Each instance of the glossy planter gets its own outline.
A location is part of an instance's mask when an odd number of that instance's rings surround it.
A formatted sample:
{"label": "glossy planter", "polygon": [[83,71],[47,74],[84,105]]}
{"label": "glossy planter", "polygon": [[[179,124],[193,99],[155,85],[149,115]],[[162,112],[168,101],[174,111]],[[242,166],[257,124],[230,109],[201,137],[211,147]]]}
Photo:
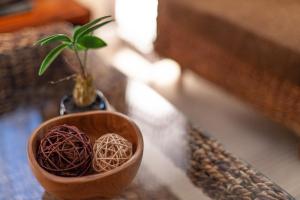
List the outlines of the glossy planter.
{"label": "glossy planter", "polygon": [[[136,175],[142,159],[143,149],[143,139],[140,130],[133,121],[126,116],[121,114],[107,111],[92,111],[80,113],[71,114],[54,118],[43,123],[33,132],[29,140],[28,147],[28,153],[29,163],[32,170],[39,183],[44,187],[47,192],[60,199],[71,199],[69,200],[96,198],[108,198],[113,197],[121,193],[131,182]],[[41,168],[36,159],[37,150],[40,140],[47,131],[53,127],[62,124],[67,124],[76,126],[87,134],[91,138],[92,143],[103,134],[110,133],[117,133],[128,140],[133,144],[133,156],[125,163],[119,167],[107,172],[79,177],[63,177],[54,175]]]}
{"label": "glossy planter", "polygon": [[83,112],[87,111],[98,110],[106,110],[109,108],[109,104],[107,100],[103,94],[98,89],[96,92],[96,100],[90,105],[82,107],[77,106],[74,101],[72,95],[66,95],[61,99],[60,106],[60,115]]}

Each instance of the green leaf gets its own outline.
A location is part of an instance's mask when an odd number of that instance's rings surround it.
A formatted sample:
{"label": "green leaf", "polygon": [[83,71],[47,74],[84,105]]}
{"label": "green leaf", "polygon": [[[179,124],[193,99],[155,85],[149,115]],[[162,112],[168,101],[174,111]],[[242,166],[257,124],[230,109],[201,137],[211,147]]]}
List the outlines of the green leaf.
{"label": "green leaf", "polygon": [[110,20],[105,22],[104,22],[89,28],[83,31],[79,34],[78,33],[77,40],[81,37],[90,33],[103,26],[115,20]]}
{"label": "green leaf", "polygon": [[56,36],[58,35],[56,34],[54,35],[48,36],[39,40],[38,41],[33,44],[35,45],[39,45],[43,42]]}
{"label": "green leaf", "polygon": [[79,29],[83,26],[80,25],[76,25],[74,28],[74,34],[77,30],[78,32],[78,28]]}
{"label": "green leaf", "polygon": [[79,28],[74,30],[73,39],[75,42],[78,38],[78,34],[79,36],[82,32],[98,23],[103,20],[107,18],[111,17],[110,14],[109,16],[105,16],[100,18],[98,18],[84,25]]}
{"label": "green leaf", "polygon": [[53,42],[54,42],[58,41],[71,43],[72,42],[70,38],[67,35],[63,34],[55,34],[57,35],[53,35],[49,37],[39,40],[36,44],[40,44],[41,46],[49,44]]}
{"label": "green leaf", "polygon": [[75,32],[76,34],[78,32],[78,28],[79,29],[83,26],[78,25],[74,27],[73,32],[73,39],[75,36]]}
{"label": "green leaf", "polygon": [[39,69],[39,76],[43,75],[43,74],[50,65],[57,57],[68,45],[69,44],[62,44],[58,46],[50,51],[44,59]]}
{"label": "green leaf", "polygon": [[67,44],[67,48],[68,48],[73,51],[76,49],[77,51],[81,51],[88,50],[86,48],[78,43],[73,44],[72,42],[71,44]]}
{"label": "green leaf", "polygon": [[95,36],[87,35],[84,36],[80,38],[79,37],[78,44],[79,44],[86,48],[95,48],[93,49],[100,48],[106,46],[107,46],[106,42],[99,38]]}
{"label": "green leaf", "polygon": [[78,43],[76,43],[76,50],[81,51],[87,50],[88,49],[84,46]]}

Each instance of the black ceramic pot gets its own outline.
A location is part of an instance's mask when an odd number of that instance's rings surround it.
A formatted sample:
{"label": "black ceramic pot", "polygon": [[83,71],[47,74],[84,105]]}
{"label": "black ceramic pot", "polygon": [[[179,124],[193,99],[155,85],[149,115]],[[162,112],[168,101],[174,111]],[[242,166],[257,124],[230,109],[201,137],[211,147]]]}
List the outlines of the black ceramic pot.
{"label": "black ceramic pot", "polygon": [[67,114],[81,112],[95,110],[107,110],[108,106],[109,106],[108,102],[102,93],[98,90],[97,89],[96,94],[97,95],[95,101],[90,105],[82,107],[77,106],[74,101],[72,95],[66,95],[61,99],[60,108],[60,115],[65,115]]}

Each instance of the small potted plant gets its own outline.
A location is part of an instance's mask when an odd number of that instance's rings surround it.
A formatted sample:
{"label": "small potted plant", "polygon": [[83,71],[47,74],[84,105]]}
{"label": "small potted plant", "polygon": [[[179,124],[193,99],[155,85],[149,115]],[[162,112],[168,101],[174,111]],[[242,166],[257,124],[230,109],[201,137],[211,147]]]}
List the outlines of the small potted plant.
{"label": "small potted plant", "polygon": [[61,54],[63,50],[68,49],[73,51],[78,61],[80,67],[79,71],[75,76],[75,85],[73,90],[73,94],[63,97],[61,102],[60,109],[60,114],[65,114],[74,112],[78,112],[96,109],[107,110],[108,104],[105,98],[100,91],[98,91],[95,87],[92,76],[88,73],[86,64],[87,62],[87,54],[88,50],[93,49],[98,49],[107,46],[106,42],[100,38],[93,35],[93,31],[94,31],[107,24],[113,21],[110,16],[103,16],[105,17],[98,18],[84,25],[75,28],[72,37],[65,34],[57,34],[46,37],[36,42],[36,44],[42,46],[47,45],[54,42],[58,42],[60,44],[54,48],[48,53],[44,59],[41,64],[38,72],[39,76],[43,75],[48,68],[55,59]]}

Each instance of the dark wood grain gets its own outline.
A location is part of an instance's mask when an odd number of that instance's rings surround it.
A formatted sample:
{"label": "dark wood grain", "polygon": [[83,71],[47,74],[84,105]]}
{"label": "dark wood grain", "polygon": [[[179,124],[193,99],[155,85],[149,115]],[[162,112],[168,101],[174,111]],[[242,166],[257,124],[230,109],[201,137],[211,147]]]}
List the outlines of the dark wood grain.
{"label": "dark wood grain", "polygon": [[67,21],[74,24],[83,24],[88,22],[90,18],[90,11],[86,8],[81,5],[77,2],[73,0],[33,0],[33,7],[30,11],[22,13],[0,17],[0,32],[9,32],[21,29],[21,28],[28,27],[43,25],[53,22],[62,21]]}

